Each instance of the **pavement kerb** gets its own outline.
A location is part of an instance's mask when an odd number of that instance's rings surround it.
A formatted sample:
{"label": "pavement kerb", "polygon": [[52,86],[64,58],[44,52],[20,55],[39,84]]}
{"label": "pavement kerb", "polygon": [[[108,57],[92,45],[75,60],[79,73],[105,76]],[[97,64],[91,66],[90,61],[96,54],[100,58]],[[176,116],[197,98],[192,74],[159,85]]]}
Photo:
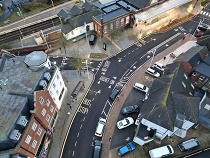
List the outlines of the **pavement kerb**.
{"label": "pavement kerb", "polygon": [[89,91],[89,90],[93,83],[95,79],[95,76],[93,72],[88,72],[92,74],[92,78],[93,77],[91,82],[89,86],[83,96],[80,102],[79,101],[79,105],[77,107],[76,111],[75,111],[70,123],[64,139],[62,147],[59,156],[60,154],[59,158],[62,158],[63,150],[64,149],[67,138],[72,125],[75,117],[76,117],[76,115],[82,104],[82,103],[86,96]]}

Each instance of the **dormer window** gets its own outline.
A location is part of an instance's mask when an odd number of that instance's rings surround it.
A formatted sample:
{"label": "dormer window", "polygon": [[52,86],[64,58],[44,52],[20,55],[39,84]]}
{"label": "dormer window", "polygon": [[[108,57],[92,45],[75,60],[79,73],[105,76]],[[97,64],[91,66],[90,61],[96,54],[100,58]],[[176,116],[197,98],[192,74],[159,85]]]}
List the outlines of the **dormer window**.
{"label": "dormer window", "polygon": [[18,119],[17,124],[18,124],[24,127],[27,125],[28,121],[25,116],[20,116]]}
{"label": "dormer window", "polygon": [[200,76],[199,79],[200,81],[201,79],[201,81],[205,79],[205,77],[204,76]]}
{"label": "dormer window", "polygon": [[194,72],[193,71],[192,76],[196,76],[196,74],[198,73]]}
{"label": "dormer window", "polygon": [[13,130],[9,136],[9,138],[13,140],[17,140],[18,142],[19,138],[20,140],[21,134],[18,130]]}

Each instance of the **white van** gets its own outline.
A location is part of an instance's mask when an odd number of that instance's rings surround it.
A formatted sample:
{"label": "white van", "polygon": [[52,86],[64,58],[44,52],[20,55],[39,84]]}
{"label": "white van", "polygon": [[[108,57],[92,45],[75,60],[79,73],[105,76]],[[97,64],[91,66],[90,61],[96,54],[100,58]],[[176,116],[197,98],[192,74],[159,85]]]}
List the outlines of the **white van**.
{"label": "white van", "polygon": [[155,70],[151,68],[148,68],[146,71],[146,73],[152,76],[157,78],[160,77],[160,73]]}
{"label": "white van", "polygon": [[171,155],[175,152],[174,151],[171,145],[165,145],[167,146],[158,147],[160,148],[153,149],[149,151],[149,154],[151,158],[161,158],[166,156]]}
{"label": "white van", "polygon": [[106,119],[100,117],[99,120],[96,130],[95,135],[99,137],[102,137],[105,126],[106,122]]}
{"label": "white van", "polygon": [[133,86],[133,88],[145,93],[147,93],[149,89],[149,88],[144,85],[139,83],[135,83]]}

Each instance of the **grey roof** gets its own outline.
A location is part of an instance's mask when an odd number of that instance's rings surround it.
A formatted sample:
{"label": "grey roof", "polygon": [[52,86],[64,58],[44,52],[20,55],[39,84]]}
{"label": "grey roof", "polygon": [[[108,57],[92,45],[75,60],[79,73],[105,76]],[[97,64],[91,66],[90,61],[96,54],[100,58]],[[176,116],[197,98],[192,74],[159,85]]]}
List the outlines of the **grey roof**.
{"label": "grey roof", "polygon": [[58,17],[65,19],[64,18],[68,17],[68,13],[69,14],[65,9],[61,9],[59,13],[58,14],[57,13]]}
{"label": "grey roof", "polygon": [[70,13],[75,16],[81,13],[82,9],[82,7],[81,9],[78,5],[75,5],[70,9]]}
{"label": "grey roof", "polygon": [[90,11],[93,6],[92,2],[86,1],[85,2],[82,6],[82,9],[83,7],[85,12],[86,12]]}
{"label": "grey roof", "polygon": [[42,51],[33,51],[33,52],[25,56],[25,58],[24,62],[29,66],[38,66],[44,63],[45,61],[46,63],[47,58],[47,54]]}
{"label": "grey roof", "polygon": [[130,4],[139,9],[142,9],[146,7],[147,5],[148,7],[151,2],[151,0],[123,0],[126,2]]}
{"label": "grey roof", "polygon": [[209,55],[205,58],[203,62],[210,66],[210,52]]}
{"label": "grey roof", "polygon": [[81,14],[77,16],[73,17],[70,19],[68,19],[67,24],[65,24],[62,28],[62,32],[67,33],[68,33],[74,29],[80,26],[82,26],[85,24],[83,23],[88,23],[92,22],[92,17],[100,14],[102,12],[99,10],[92,10],[94,11],[90,11],[83,14]]}
{"label": "grey roof", "polygon": [[200,105],[199,114],[199,123],[200,123],[209,128],[210,128],[210,94],[208,93],[206,93],[206,96],[202,101]]}
{"label": "grey roof", "polygon": [[130,11],[134,10],[132,11],[137,11],[137,8],[134,7],[128,3],[124,2],[126,1],[120,0],[122,1],[118,1],[117,4],[123,7],[123,8],[128,10]]}
{"label": "grey roof", "polygon": [[210,78],[210,66],[204,63],[200,63],[200,64],[196,66],[195,71],[196,71],[202,74],[203,75],[204,75]]}
{"label": "grey roof", "polygon": [[101,14],[97,16],[94,17],[99,21],[102,19],[100,18],[103,18],[103,22],[107,22],[111,21],[111,20],[123,15],[128,13],[128,11],[126,9],[120,8],[115,10],[111,12],[110,12],[107,14]]}
{"label": "grey roof", "polygon": [[[171,130],[173,130],[173,126],[174,127],[177,114],[181,114],[186,116],[186,119],[195,122],[197,121],[198,113],[198,107],[197,109],[200,99],[201,98],[194,97],[188,94],[191,92],[193,95],[194,91],[194,90],[191,86],[191,82],[189,78],[187,80],[184,76],[184,72],[185,72],[184,66],[180,63],[172,63],[174,64],[168,66],[167,69],[171,69],[168,74],[164,76],[159,79],[155,79],[153,82],[149,92],[149,97],[144,103],[142,107],[141,111],[144,115],[144,118],[165,128]],[[182,84],[182,82],[184,82],[186,86],[185,88]],[[176,70],[175,68],[176,65]]]}
{"label": "grey roof", "polygon": [[202,46],[206,46],[210,52],[210,35],[204,35],[206,36],[199,37],[197,40],[197,44],[201,45]]}
{"label": "grey roof", "polygon": [[208,52],[208,51],[207,47],[203,46],[196,46],[189,49],[189,50],[184,53],[181,54],[181,56],[180,54],[176,60],[177,61],[188,61],[189,64],[193,67],[195,66],[198,61],[202,61],[202,59]]}
{"label": "grey roof", "polygon": [[30,70],[26,64],[24,62],[24,58],[26,58],[21,56],[6,58],[6,61],[4,58],[4,54],[0,60],[0,64],[3,60],[5,62],[2,66],[2,70],[0,73],[0,103],[1,101],[0,108],[0,139],[2,140],[13,125],[14,121],[16,120],[20,113],[22,108],[23,108],[27,101],[26,97],[19,96],[19,95],[24,94],[33,94],[34,90],[37,86],[38,82],[42,76],[44,72],[43,73],[44,69],[39,69],[39,71],[34,71]]}

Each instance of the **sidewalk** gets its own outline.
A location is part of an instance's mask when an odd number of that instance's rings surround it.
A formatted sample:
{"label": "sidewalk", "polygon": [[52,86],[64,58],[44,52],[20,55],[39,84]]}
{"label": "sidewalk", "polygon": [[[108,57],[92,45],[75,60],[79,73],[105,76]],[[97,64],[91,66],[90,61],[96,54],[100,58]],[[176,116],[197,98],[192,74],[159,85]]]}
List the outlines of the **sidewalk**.
{"label": "sidewalk", "polygon": [[[62,70],[61,73],[63,77],[66,86],[68,90],[63,101],[58,118],[55,127],[55,131],[53,134],[52,144],[49,150],[48,157],[51,158],[59,158],[60,156],[61,151],[63,147],[63,144],[66,139],[66,134],[68,133],[69,129],[75,116],[75,114],[79,107],[80,103],[83,99],[92,83],[94,77],[92,73],[89,74],[90,78],[90,79],[87,78],[87,74],[82,73],[81,77],[78,72],[75,70]],[[79,81],[84,81],[85,89],[81,89],[79,93],[75,102],[71,102],[71,94],[74,89]]]}
{"label": "sidewalk", "polygon": [[[150,83],[146,83],[145,76],[145,69],[147,69],[148,68],[150,64],[150,60],[149,60],[139,69],[137,71],[133,77],[126,85],[126,86],[121,93],[119,101],[117,99],[115,102],[108,118],[105,130],[103,137],[103,143],[101,157],[104,158],[120,158],[117,154],[117,149],[114,149],[110,150],[110,147],[111,143],[109,139],[110,137],[114,137],[113,135],[119,113],[129,94],[133,88],[133,84],[137,81],[146,85]],[[196,38],[191,36],[193,35],[187,35],[187,36],[184,41],[182,39],[171,46],[156,56],[154,58],[153,63],[157,62],[158,61],[163,61],[163,58],[173,52],[176,53],[177,56],[183,52],[182,49],[180,52],[179,46],[184,46],[182,48],[186,50],[189,49],[188,41],[193,40]],[[137,154],[135,151],[123,157],[128,158],[136,158],[140,156],[138,152]],[[170,61],[172,62],[176,58],[172,58]]]}

